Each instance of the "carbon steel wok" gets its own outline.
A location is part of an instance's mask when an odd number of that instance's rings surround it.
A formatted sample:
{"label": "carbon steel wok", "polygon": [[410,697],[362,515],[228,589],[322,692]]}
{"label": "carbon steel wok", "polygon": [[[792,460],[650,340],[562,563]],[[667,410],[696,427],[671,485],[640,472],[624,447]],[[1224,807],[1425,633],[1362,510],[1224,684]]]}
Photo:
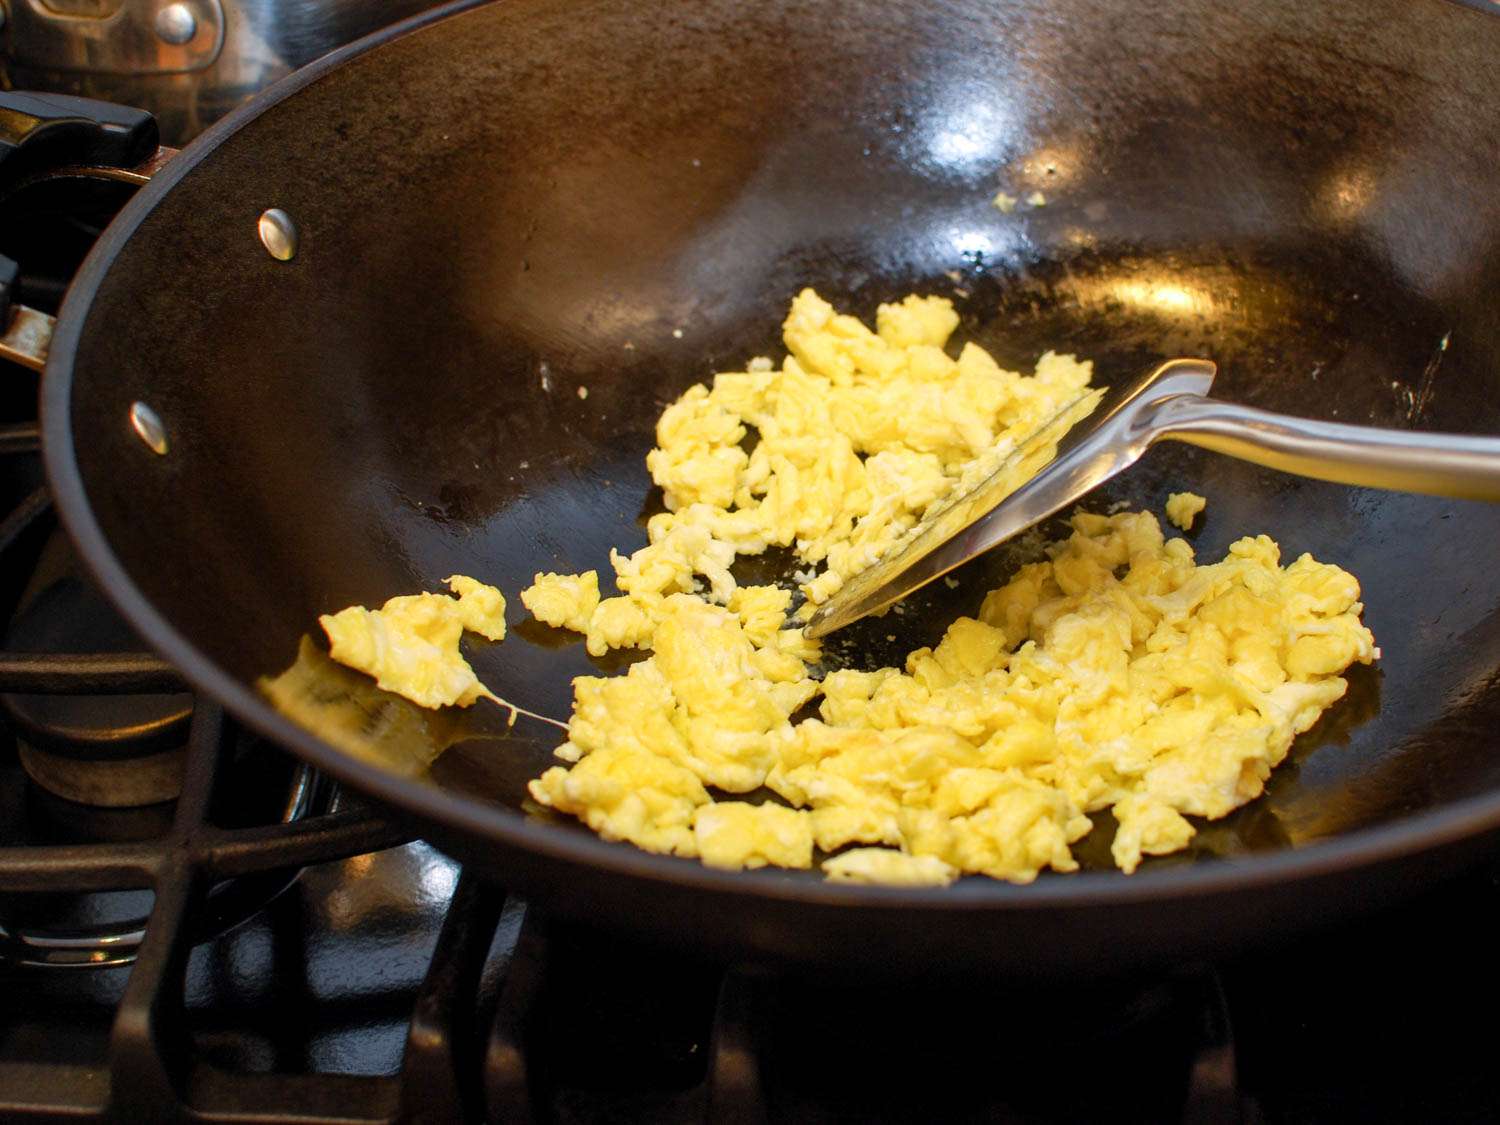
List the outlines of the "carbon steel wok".
{"label": "carbon steel wok", "polygon": [[[1022,368],[1048,347],[1093,357],[1107,382],[1171,354],[1203,354],[1222,365],[1217,395],[1270,409],[1379,425],[1500,433],[1500,19],[1439,0],[1228,5],[1192,0],[1153,11],[1096,0],[955,0],[947,3],[509,0],[455,5],[314,64],[202,137],[142,190],[96,246],[62,310],[43,384],[46,460],[62,516],[99,580],[144,637],[249,725],[405,813],[437,843],[551,910],[746,959],[902,971],[1095,974],[1238,950],[1381,902],[1492,849],[1500,821],[1500,509],[1298,480],[1186,448],[1158,448],[1103,497],[1159,507],[1168,490],[1190,486],[1212,500],[1196,549],[1214,558],[1239,534],[1262,531],[1356,572],[1384,658],[1295,750],[1262,799],[1200,833],[1193,850],[1126,877],[1106,869],[1107,816],[1082,851],[1096,869],[1020,887],[971,878],[944,892],[826,886],[815,873],[726,873],[600,841],[576,825],[523,812],[524,783],[547,766],[555,732],[488,707],[430,717],[371,690],[302,642],[322,612],[426,588],[454,571],[482,576],[512,595],[512,637],[471,651],[482,680],[526,707],[564,719],[573,675],[619,666],[528,620],[513,596],[538,569],[581,570],[646,541],[639,517],[655,503],[642,462],[661,406],[707,373],[776,349],[786,300],[807,283],[868,317],[878,301],[918,289],[954,295],[966,335]],[[867,623],[848,659],[883,663],[930,639],[1017,561],[1002,549],[903,618]],[[299,233],[295,257],[277,261],[256,234],[267,208],[282,208]],[[138,401],[160,416],[168,451],[154,453],[128,421]],[[266,702],[265,676],[301,709],[294,723]],[[1004,213],[989,202],[999,188],[1046,202]]]}

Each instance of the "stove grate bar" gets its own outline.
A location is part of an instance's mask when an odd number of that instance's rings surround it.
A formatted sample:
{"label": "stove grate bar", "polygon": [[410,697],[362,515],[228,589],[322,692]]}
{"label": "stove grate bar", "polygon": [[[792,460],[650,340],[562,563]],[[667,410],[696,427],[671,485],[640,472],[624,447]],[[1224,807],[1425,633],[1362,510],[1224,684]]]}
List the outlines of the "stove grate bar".
{"label": "stove grate bar", "polygon": [[1189,1073],[1188,1086],[1181,1119],[1183,1125],[1233,1125],[1247,1119],[1239,1075],[1233,1022],[1222,979],[1217,971],[1206,969],[1200,984],[1200,1026],[1197,1030],[1197,1050]]}
{"label": "stove grate bar", "polygon": [[400,1077],[402,1121],[456,1122],[481,1120],[483,1093],[480,1083],[479,1047],[483,1043],[476,1002],[486,961],[498,929],[506,895],[470,874],[463,873],[455,889],[410,1021]]}
{"label": "stove grate bar", "polygon": [[48,488],[44,485],[38,487],[22,499],[0,522],[0,553],[4,553],[18,541],[26,531],[51,512],[52,502]]}
{"label": "stove grate bar", "polygon": [[0,425],[0,456],[9,456],[31,454],[40,451],[40,432],[39,425],[35,423]]}
{"label": "stove grate bar", "polygon": [[122,843],[47,846],[17,846],[0,848],[0,892],[43,892],[76,893],[142,889],[150,887],[156,877],[162,853],[162,844],[155,842],[128,842]]}
{"label": "stove grate bar", "polygon": [[[330,1074],[232,1074],[206,1064],[195,1065],[187,1079],[186,1104],[191,1106],[192,1121],[225,1125],[390,1125],[401,1121],[398,1111],[399,1090],[397,1080],[391,1077]],[[427,1118],[436,1125],[445,1118]],[[461,1125],[461,1119],[446,1119],[456,1125]]]}
{"label": "stove grate bar", "polygon": [[[189,733],[188,766],[172,829],[153,854],[149,867],[155,899],[111,1032],[103,1117],[126,1121],[194,1120],[234,1125],[272,1120],[300,1125],[386,1125],[405,1120],[461,1120],[464,1115],[432,1117],[427,1106],[472,1106],[478,1102],[477,1088],[465,1094],[458,1084],[460,1044],[476,1038],[453,1034],[454,1022],[475,1019],[455,1008],[455,1001],[474,996],[504,898],[470,880],[460,883],[461,907],[450,913],[431,965],[408,1046],[402,1080],[380,1076],[230,1074],[198,1059],[186,1026],[184,987],[187,960],[203,917],[212,911],[212,890],[226,876],[357,854],[408,838],[379,819],[348,810],[268,829],[222,830],[207,822],[217,774],[232,742],[228,723],[218,706],[199,700]],[[402,1113],[402,1082],[410,1087],[406,1102],[418,1110]],[[70,1108],[93,1112],[74,1101]]]}
{"label": "stove grate bar", "polygon": [[[340,860],[407,843],[414,837],[405,827],[359,808],[312,815],[255,828],[223,829],[203,823],[191,838],[193,864],[210,882]],[[0,892],[85,893],[149,888],[161,879],[164,868],[180,850],[181,842],[171,835],[152,842],[0,847]],[[218,710],[200,703],[197,710]]]}
{"label": "stove grate bar", "polygon": [[108,1075],[102,1068],[76,1063],[0,1060],[0,1121],[10,1122],[64,1120],[99,1120],[103,1116],[108,1090]]}
{"label": "stove grate bar", "polygon": [[194,840],[206,821],[218,768],[228,746],[222,713],[213,706],[196,707],[189,734],[188,763],[172,827],[154,883],[155,899],[139,951],[115,1016],[110,1039],[110,1109],[113,1116],[128,1121],[170,1121],[183,1117],[181,1094],[187,1075],[191,1044],[185,1025],[184,984],[187,958],[192,947],[191,918],[204,908],[208,879],[194,853]]}
{"label": "stove grate bar", "polygon": [[483,1061],[483,1076],[485,1088],[486,1120],[497,1125],[522,1125],[539,1120],[535,1108],[539,1101],[536,1088],[541,1078],[533,1059],[533,1047],[545,993],[549,944],[536,911],[526,910],[514,950],[498,998]]}
{"label": "stove grate bar", "polygon": [[761,1059],[768,1036],[764,1023],[761,995],[757,980],[748,973],[731,971],[724,977],[715,1011],[708,1072],[709,1096],[708,1119],[716,1125],[762,1125],[768,1118],[763,1082]]}
{"label": "stove grate bar", "polygon": [[197,839],[202,864],[215,876],[224,878],[281,868],[301,866],[344,859],[408,843],[415,837],[403,826],[357,809],[323,814],[288,823],[233,830],[210,829]]}
{"label": "stove grate bar", "polygon": [[182,677],[172,665],[151,653],[0,653],[0,693],[60,695],[111,695],[177,693],[187,690]]}

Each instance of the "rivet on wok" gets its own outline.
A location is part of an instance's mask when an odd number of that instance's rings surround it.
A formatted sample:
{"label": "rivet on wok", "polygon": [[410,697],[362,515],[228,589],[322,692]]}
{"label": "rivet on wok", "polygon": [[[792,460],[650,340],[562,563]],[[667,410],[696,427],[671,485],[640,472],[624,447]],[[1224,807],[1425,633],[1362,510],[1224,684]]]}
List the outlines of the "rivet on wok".
{"label": "rivet on wok", "polygon": [[176,2],[167,5],[158,12],[155,23],[155,28],[158,36],[165,43],[176,46],[184,45],[191,41],[197,33],[197,19],[187,3]]}
{"label": "rivet on wok", "polygon": [[298,248],[298,234],[296,226],[290,216],[279,208],[271,208],[262,213],[258,221],[258,233],[263,244],[272,257],[281,261],[290,261],[295,255]]}
{"label": "rivet on wok", "polygon": [[168,450],[168,444],[164,428],[160,418],[152,408],[143,402],[137,401],[132,404],[129,414],[131,425],[138,437],[154,452],[159,455],[165,455]]}

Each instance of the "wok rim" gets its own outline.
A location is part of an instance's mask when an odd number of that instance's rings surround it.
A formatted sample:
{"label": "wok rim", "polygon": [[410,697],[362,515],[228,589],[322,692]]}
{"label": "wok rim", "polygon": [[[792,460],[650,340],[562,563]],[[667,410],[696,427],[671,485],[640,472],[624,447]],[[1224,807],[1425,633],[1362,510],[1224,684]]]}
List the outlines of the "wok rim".
{"label": "wok rim", "polygon": [[141,638],[179,671],[186,681],[253,731],[400,812],[475,841],[498,843],[511,851],[626,878],[665,883],[725,898],[763,897],[820,908],[973,912],[1094,909],[1226,895],[1346,874],[1468,842],[1500,828],[1500,790],[1452,802],[1387,823],[1317,840],[1301,846],[1137,873],[1080,872],[1021,885],[977,877],[953,888],[896,888],[789,879],[770,870],[727,872],[677,857],[658,855],[527,817],[517,810],[400,776],[354,758],[281,715],[262,697],[188,641],[140,590],[108,541],[92,509],[75,454],[72,426],[73,373],[81,335],[99,288],[146,218],[183,178],[249,123],[345,63],[403,36],[494,0],[452,0],[336,50],[273,84],[193,140],[131,199],[95,243],[69,287],[57,319],[39,396],[43,459],[49,487],[63,526],[96,582]]}

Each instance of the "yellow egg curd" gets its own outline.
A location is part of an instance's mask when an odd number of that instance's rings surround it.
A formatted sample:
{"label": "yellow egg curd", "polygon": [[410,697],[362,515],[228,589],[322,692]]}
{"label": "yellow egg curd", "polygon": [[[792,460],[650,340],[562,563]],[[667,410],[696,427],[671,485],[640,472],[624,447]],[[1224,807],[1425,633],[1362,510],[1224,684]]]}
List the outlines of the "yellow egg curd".
{"label": "yellow egg curd", "polygon": [[334,659],[375,678],[377,685],[429,708],[450,705],[468,707],[482,697],[492,698],[458,648],[465,628],[497,642],[506,636],[505,600],[501,592],[470,577],[455,575],[445,581],[457,598],[431,592],[393,597],[377,610],[354,606],[320,618]]}
{"label": "yellow egg curd", "polygon": [[[482,683],[459,649],[463,632],[471,631],[494,642],[506,636],[505,599],[498,589],[461,574],[445,580],[455,597],[434,593],[394,596],[375,611],[355,605],[319,619],[328,639],[332,659],[375,678],[377,686],[430,709],[446,706],[468,707],[485,698],[508,710],[512,725],[520,713],[557,727],[564,725],[502,699]],[[538,581],[555,576],[537,575]]]}
{"label": "yellow egg curd", "polygon": [[1165,511],[1169,522],[1184,531],[1190,530],[1197,516],[1205,510],[1207,502],[1203,496],[1189,492],[1170,493],[1165,505]]}
{"label": "yellow egg curd", "polygon": [[[797,576],[806,606],[818,603],[901,538],[981,463],[991,465],[1087,391],[1091,365],[1048,352],[1030,376],[1005,371],[972,342],[954,359],[943,349],[958,320],[947,300],[913,296],[879,308],[875,331],[804,290],[783,325],[788,355],[779,368],[764,359],[690,389],[663,413],[647,463],[669,509],[649,522],[649,546],[611,559],[620,595],[598,600],[598,575],[542,575],[521,597],[540,619],[585,633],[591,654],[625,646],[651,650],[622,677],[579,677],[562,760],[529,786],[536,801],[579,818],[604,837],[726,868],[811,866],[817,853],[830,880],[914,886],[947,884],[963,872],[1028,883],[1043,869],[1076,870],[1070,846],[1091,829],[1090,813],[1110,808],[1119,824],[1111,851],[1121,870],[1186,846],[1196,830],[1188,817],[1218,818],[1257,796],[1292,744],[1347,688],[1340,672],[1377,656],[1352,575],[1305,555],[1283,568],[1276,543],[1264,536],[1238,540],[1221,562],[1199,566],[1184,539],[1166,540],[1152,514],[1074,515],[1071,535],[950,626],[938,647],[911,652],[902,669],[818,673],[819,647],[801,636],[787,588],[737,585],[730,568],[737,556],[789,546],[808,568]],[[1202,498],[1179,493],[1167,510],[1184,527],[1202,508]],[[768,789],[786,804],[725,799]],[[791,718],[818,696],[818,717]]]}
{"label": "yellow egg curd", "polygon": [[[575,678],[573,712],[555,765],[529,784],[534,800],[582,821],[603,837],[729,869],[820,866],[830,881],[943,886],[966,872],[1025,884],[1044,870],[1076,870],[1071,846],[1092,828],[1090,814],[1109,809],[1118,823],[1111,854],[1122,871],[1189,844],[1196,818],[1219,818],[1257,796],[1293,741],[1346,691],[1345,669],[1378,658],[1353,575],[1304,555],[1285,567],[1266,535],[1239,539],[1221,561],[1199,566],[1187,541],[1166,538],[1151,513],[1075,514],[1071,534],[949,626],[939,645],[910,652],[902,668],[825,671],[797,622],[980,473],[986,474],[1048,421],[1092,408],[1090,364],[1047,352],[1030,376],[1004,370],[973,342],[951,357],[945,347],[959,320],[947,299],[914,296],[878,308],[875,331],[805,289],[791,304],[781,366],[763,358],[690,389],[663,412],[647,463],[668,508],[648,522],[649,544],[628,556],[610,553],[618,594],[601,598],[598,572],[538,575],[520,599],[539,621],[581,633],[594,656],[616,647],[649,650],[621,676]],[[457,650],[462,629],[503,637],[504,600],[496,589],[455,575],[455,598],[425,593],[322,618],[336,659],[375,676],[380,685],[428,707],[493,698]],[[790,588],[737,583],[731,565],[777,544],[800,559],[798,608]],[[1166,511],[1184,529],[1204,504],[1193,494],[1174,494]]]}

